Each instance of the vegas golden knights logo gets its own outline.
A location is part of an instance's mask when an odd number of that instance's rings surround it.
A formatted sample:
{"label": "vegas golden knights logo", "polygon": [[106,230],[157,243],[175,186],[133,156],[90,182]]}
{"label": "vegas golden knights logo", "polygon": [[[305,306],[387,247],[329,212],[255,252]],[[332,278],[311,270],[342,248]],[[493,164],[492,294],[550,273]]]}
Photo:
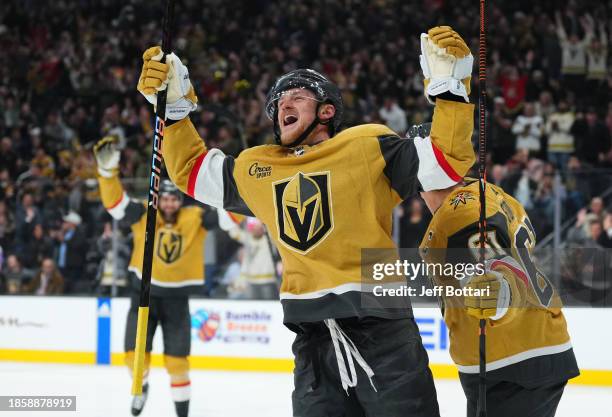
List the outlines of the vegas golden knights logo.
{"label": "vegas golden knights logo", "polygon": [[159,239],[157,251],[157,255],[163,262],[168,263],[172,263],[176,261],[181,255],[182,247],[182,236],[172,231],[161,231],[159,234]]}
{"label": "vegas golden knights logo", "polygon": [[329,172],[306,174],[299,172],[293,177],[273,183],[277,223],[279,234],[279,239],[290,248],[305,254],[323,240],[333,228],[331,204],[330,176]]}

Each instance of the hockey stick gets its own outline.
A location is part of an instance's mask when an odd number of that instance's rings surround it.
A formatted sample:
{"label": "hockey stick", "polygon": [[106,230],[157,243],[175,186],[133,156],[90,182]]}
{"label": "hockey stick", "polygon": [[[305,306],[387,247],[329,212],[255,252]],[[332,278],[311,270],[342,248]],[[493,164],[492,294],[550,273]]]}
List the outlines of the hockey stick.
{"label": "hockey stick", "polygon": [[[484,263],[485,259],[485,250],[487,233],[486,230],[486,119],[486,102],[487,98],[486,87],[486,37],[485,14],[485,0],[480,0],[480,25],[479,48],[479,147],[478,151],[479,161],[479,197],[480,201],[479,226],[480,262]],[[477,417],[487,417],[486,394],[486,319],[480,319],[479,326],[479,392],[477,408]]]}
{"label": "hockey stick", "polygon": [[[159,193],[162,171],[162,147],[164,134],[167,88],[158,93],[157,97],[154,136],[152,144],[151,169],[147,213],[140,294],[135,350],[132,387],[132,395],[142,395],[142,388],[149,308],[152,266]],[[171,28],[174,18],[174,0],[166,0],[166,8],[162,28],[162,50],[164,54],[161,61],[165,63],[166,55],[172,48]]]}

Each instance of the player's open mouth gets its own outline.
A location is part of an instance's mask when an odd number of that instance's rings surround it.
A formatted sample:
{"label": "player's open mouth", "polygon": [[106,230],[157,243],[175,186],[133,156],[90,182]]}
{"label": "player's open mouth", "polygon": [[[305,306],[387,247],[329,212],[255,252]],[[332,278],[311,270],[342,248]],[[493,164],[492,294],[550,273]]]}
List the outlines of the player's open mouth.
{"label": "player's open mouth", "polygon": [[284,117],[283,122],[283,126],[288,126],[293,124],[297,122],[298,121],[298,117],[294,115],[288,115]]}

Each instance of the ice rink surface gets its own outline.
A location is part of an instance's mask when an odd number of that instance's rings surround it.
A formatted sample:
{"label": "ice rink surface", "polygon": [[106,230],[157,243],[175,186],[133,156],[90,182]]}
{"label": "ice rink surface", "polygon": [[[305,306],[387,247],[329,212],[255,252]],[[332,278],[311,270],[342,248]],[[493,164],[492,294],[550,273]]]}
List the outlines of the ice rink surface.
{"label": "ice rink surface", "polygon": [[[130,380],[126,368],[115,366],[61,365],[30,363],[0,362],[0,395],[77,395],[77,412],[0,412],[0,417],[50,416],[55,417],[111,417],[130,416]],[[278,417],[291,417],[290,399],[292,388],[292,375],[286,374],[231,372],[191,371],[192,385],[191,417],[241,417],[245,416]],[[557,417],[591,416],[596,417],[612,416],[612,388],[571,385],[566,388],[558,410]],[[141,416],[146,417],[171,417],[175,415],[170,393],[168,376],[163,368],[153,368],[150,377],[150,391],[149,400]],[[436,384],[442,417],[465,417],[465,401],[459,382],[454,380],[437,380]]]}

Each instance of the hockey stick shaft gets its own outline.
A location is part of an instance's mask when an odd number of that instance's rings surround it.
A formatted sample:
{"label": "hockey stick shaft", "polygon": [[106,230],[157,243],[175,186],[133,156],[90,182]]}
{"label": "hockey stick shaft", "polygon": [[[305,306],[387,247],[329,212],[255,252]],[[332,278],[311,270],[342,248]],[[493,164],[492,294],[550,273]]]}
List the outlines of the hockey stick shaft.
{"label": "hockey stick shaft", "polygon": [[[154,246],[156,233],[156,223],[159,195],[159,189],[162,173],[162,149],[164,134],[166,106],[167,88],[158,93],[157,97],[154,136],[152,144],[151,165],[144,248],[138,316],[135,349],[135,354],[132,385],[132,395],[142,395],[142,390],[149,309],[151,278]],[[161,62],[165,62],[166,55],[172,48],[171,30],[174,17],[174,0],[166,0],[166,8],[162,28],[162,50],[164,54]]]}
{"label": "hockey stick shaft", "polygon": [[[486,102],[487,98],[486,85],[486,23],[485,19],[486,13],[485,4],[485,0],[480,0],[480,25],[479,48],[479,145],[478,153],[479,159],[479,197],[480,201],[479,224],[480,262],[484,263],[487,232],[486,217]],[[477,409],[477,417],[487,417],[486,394],[486,320],[482,318],[479,322],[479,391]]]}

